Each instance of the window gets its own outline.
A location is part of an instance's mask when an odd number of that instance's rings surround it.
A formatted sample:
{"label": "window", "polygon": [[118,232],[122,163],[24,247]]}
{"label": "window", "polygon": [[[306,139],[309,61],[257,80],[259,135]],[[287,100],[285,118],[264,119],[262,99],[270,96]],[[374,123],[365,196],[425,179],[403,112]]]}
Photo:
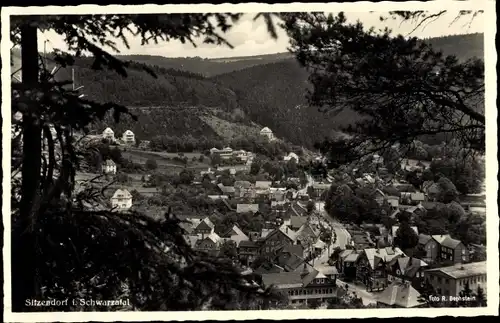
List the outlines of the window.
{"label": "window", "polygon": [[445,283],[448,284],[449,284],[449,279],[445,279]]}
{"label": "window", "polygon": [[465,255],[466,254],[466,250],[464,249],[462,249],[462,255]]}

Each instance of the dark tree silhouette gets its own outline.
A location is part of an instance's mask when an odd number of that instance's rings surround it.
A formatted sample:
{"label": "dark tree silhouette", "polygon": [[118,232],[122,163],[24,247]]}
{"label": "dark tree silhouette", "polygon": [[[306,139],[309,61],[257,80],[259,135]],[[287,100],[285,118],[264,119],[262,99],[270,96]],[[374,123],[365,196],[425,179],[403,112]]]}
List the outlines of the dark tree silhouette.
{"label": "dark tree silhouette", "polygon": [[[12,209],[12,311],[32,311],[41,309],[26,306],[26,299],[81,297],[114,299],[125,293],[131,300],[132,308],[140,310],[193,310],[208,306],[215,309],[255,308],[270,295],[270,289],[260,291],[258,287],[248,285],[246,279],[231,263],[197,254],[186,244],[175,216],[169,211],[161,223],[141,214],[120,214],[109,211],[88,210],[84,201],[103,202],[96,193],[89,190],[74,192],[75,174],[79,166],[79,149],[75,140],[75,132],[84,132],[93,121],[101,119],[111,110],[117,122],[127,109],[114,102],[99,103],[86,99],[67,87],[71,82],[56,81],[39,58],[37,35],[38,30],[51,30],[62,36],[74,55],[56,50],[52,59],[62,67],[73,64],[76,58],[87,52],[93,54],[92,69],[109,69],[126,78],[128,65],[107,52],[117,47],[113,39],[120,38],[128,48],[128,44],[123,32],[133,26],[144,43],[176,39],[193,43],[196,38],[208,43],[230,45],[216,31],[211,19],[215,18],[220,29],[225,32],[242,14],[218,14],[126,15],[10,16],[11,41],[21,49],[22,82],[12,82],[12,116],[21,114],[22,118],[16,118],[14,125],[19,132],[17,142],[22,154],[22,162],[13,163],[21,172],[21,181],[13,180]],[[269,14],[264,14],[272,36],[276,36]],[[229,298],[235,301],[226,305],[220,301]]]}
{"label": "dark tree silhouette", "polygon": [[444,141],[453,138],[472,152],[484,153],[485,147],[484,86],[484,65],[482,60],[472,59],[460,63],[454,56],[444,56],[429,45],[417,39],[391,35],[389,29],[378,35],[374,30],[364,30],[362,23],[348,24],[343,12],[336,16],[317,13],[285,14],[285,25],[292,42],[291,49],[301,64],[311,71],[310,81],[314,87],[309,94],[309,103],[331,113],[338,113],[350,109],[359,116],[359,120],[343,129],[350,137],[340,145],[335,146],[335,154],[344,154],[352,159],[358,159],[362,156],[377,151],[383,151],[398,143],[401,151],[414,149],[414,141],[425,136],[441,136]]}

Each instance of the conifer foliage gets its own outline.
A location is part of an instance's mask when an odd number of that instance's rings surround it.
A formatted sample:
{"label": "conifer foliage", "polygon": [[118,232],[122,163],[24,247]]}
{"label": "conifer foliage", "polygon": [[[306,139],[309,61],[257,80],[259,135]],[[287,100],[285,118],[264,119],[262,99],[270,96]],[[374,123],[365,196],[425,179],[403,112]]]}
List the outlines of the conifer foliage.
{"label": "conifer foliage", "polygon": [[393,36],[387,29],[378,33],[374,30],[365,30],[360,22],[353,24],[347,23],[343,12],[336,16],[319,13],[304,13],[297,15],[285,15],[285,26],[292,40],[291,49],[301,64],[310,69],[311,75],[309,79],[313,86],[307,98],[312,105],[334,114],[349,109],[358,114],[361,119],[343,130],[351,136],[327,148],[356,159],[364,154],[387,149],[398,142],[403,147],[411,146],[413,141],[424,136],[440,136],[444,141],[454,138],[464,147],[474,151],[485,152],[484,81],[484,65],[481,59],[470,59],[461,63],[455,56],[446,56],[414,37]]}
{"label": "conifer foliage", "polygon": [[[37,31],[51,30],[63,36],[73,55],[57,50],[53,58],[62,67],[73,64],[75,57],[91,54],[93,59],[91,68],[112,70],[123,76],[127,76],[127,65],[114,57],[108,50],[116,50],[117,44],[114,40],[119,38],[128,48],[125,29],[142,39],[143,43],[176,40],[192,42],[200,38],[206,43],[230,46],[217,30],[227,31],[242,14],[199,14],[165,15],[111,15],[11,16],[11,41],[21,47],[22,82],[12,82],[12,115],[23,115],[15,119],[16,135],[13,141],[17,150],[12,171],[21,173],[20,183],[13,179],[12,214],[12,311],[117,310],[112,308],[79,307],[69,301],[68,308],[54,307],[26,307],[26,299],[54,299],[83,297],[97,299],[129,298],[132,310],[197,310],[205,308],[224,309],[242,309],[257,308],[273,297],[271,292],[249,283],[229,261],[197,254],[185,242],[175,216],[169,212],[161,223],[141,214],[122,214],[103,210],[99,211],[86,209],[82,199],[99,198],[96,194],[74,196],[74,180],[80,158],[74,135],[74,131],[84,131],[88,125],[112,110],[116,120],[128,112],[126,108],[113,102],[98,103],[85,99],[68,87],[69,83],[56,81],[41,60],[38,52]],[[264,15],[265,20],[270,22],[270,15]]]}

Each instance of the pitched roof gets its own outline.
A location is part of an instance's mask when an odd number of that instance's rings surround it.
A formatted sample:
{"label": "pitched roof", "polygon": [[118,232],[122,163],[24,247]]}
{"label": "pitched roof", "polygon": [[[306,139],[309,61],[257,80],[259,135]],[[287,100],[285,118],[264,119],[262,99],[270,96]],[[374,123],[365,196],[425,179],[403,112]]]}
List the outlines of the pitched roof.
{"label": "pitched roof", "polygon": [[486,260],[481,262],[477,262],[465,264],[458,264],[451,266],[432,269],[426,270],[426,273],[440,272],[452,278],[456,279],[470,277],[480,275],[484,275],[487,273]]}
{"label": "pitched roof", "polygon": [[290,218],[290,222],[291,222],[290,226],[293,228],[299,228],[306,223],[307,223],[307,219],[306,217],[298,216],[293,216],[293,214]]}
{"label": "pitched roof", "polygon": [[359,253],[355,252],[351,253],[349,253],[349,254],[345,256],[344,261],[345,262],[356,262],[358,259],[360,255]]}
{"label": "pitched roof", "polygon": [[233,193],[235,192],[235,188],[232,186],[225,186],[221,183],[217,184],[217,185],[222,192],[225,193]]}
{"label": "pitched roof", "polygon": [[338,273],[338,271],[336,267],[334,266],[322,266],[318,267],[315,267],[316,271],[317,270],[324,275],[328,276],[331,275],[337,275]]}
{"label": "pitched roof", "polygon": [[126,189],[117,189],[113,195],[112,199],[119,198],[132,198],[132,196],[130,192]]}
{"label": "pitched roof", "polygon": [[115,162],[113,160],[109,159],[107,159],[103,165],[105,166],[109,166],[113,167],[111,166],[116,166]]}
{"label": "pitched roof", "polygon": [[417,192],[419,193],[411,193],[410,198],[412,199],[410,200],[417,201],[423,201],[425,200],[425,196],[424,193]]}
{"label": "pitched roof", "polygon": [[441,245],[448,248],[455,249],[461,242],[462,241],[458,240],[451,238],[452,237],[448,234],[449,235],[433,235],[432,238],[433,238]]}
{"label": "pitched roof", "polygon": [[424,245],[428,243],[432,238],[432,236],[424,234],[419,234],[419,239],[418,243],[422,245]]}
{"label": "pitched roof", "polygon": [[196,246],[198,239],[199,241],[199,236],[197,235],[185,235],[184,237],[186,241],[191,247],[195,247]]}
{"label": "pitched roof", "polygon": [[230,239],[236,243],[236,246],[239,246],[242,241],[246,241],[250,239],[249,238],[237,225],[235,225],[229,230],[228,234]]}
{"label": "pitched roof", "polygon": [[402,251],[398,248],[386,247],[388,248],[372,248],[364,249],[364,251],[372,269],[376,268],[375,257],[377,257],[386,262],[390,261],[394,258],[400,255],[404,255],[403,251]]}
{"label": "pitched roof", "polygon": [[410,285],[412,284],[406,283],[394,282],[385,289],[379,296],[377,300],[381,303],[389,305],[395,305],[400,307],[409,308],[415,307],[423,304],[424,302],[419,299],[421,294]]}
{"label": "pitched roof", "polygon": [[313,228],[309,223],[305,222],[299,229],[297,232],[297,236],[300,237],[309,237],[314,238],[314,239],[318,237],[320,233],[319,230]]}
{"label": "pitched roof", "polygon": [[196,230],[200,230],[213,229],[215,228],[215,226],[208,217],[206,217],[196,226]]}
{"label": "pitched roof", "polygon": [[261,129],[260,132],[261,133],[272,132],[270,128],[266,127],[265,127]]}
{"label": "pitched roof", "polygon": [[105,133],[113,134],[114,132],[111,128],[108,127],[102,132]]}
{"label": "pitched roof", "polygon": [[259,205],[257,204],[237,204],[237,207],[236,212],[238,213],[242,213],[251,212],[255,213],[259,211]]}
{"label": "pitched roof", "polygon": [[291,240],[295,242],[297,238],[297,233],[293,230],[289,228],[285,225],[281,225],[277,230],[278,230],[281,232]]}
{"label": "pitched roof", "polygon": [[409,257],[400,257],[396,259],[397,262],[399,267],[404,275],[408,277],[414,277],[417,271],[422,267],[426,267],[427,263],[417,258]]}

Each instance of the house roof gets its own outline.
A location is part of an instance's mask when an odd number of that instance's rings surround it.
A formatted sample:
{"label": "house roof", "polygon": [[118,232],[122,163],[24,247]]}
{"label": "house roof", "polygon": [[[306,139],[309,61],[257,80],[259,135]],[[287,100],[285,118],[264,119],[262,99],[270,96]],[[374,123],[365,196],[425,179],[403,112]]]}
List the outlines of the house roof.
{"label": "house roof", "polygon": [[261,133],[268,133],[272,132],[270,128],[266,127],[265,127],[261,129],[260,132]]}
{"label": "house roof", "polygon": [[475,276],[480,275],[484,275],[487,273],[486,260],[481,262],[477,262],[466,264],[458,264],[451,266],[432,269],[427,270],[426,273],[439,272],[444,274],[452,278],[457,279]]}
{"label": "house roof", "polygon": [[249,239],[249,237],[236,225],[234,225],[229,231],[227,235],[228,235],[230,239],[236,243],[236,246],[239,246],[242,241],[250,240]]}
{"label": "house roof", "polygon": [[280,231],[291,240],[295,242],[297,238],[297,232],[289,228],[285,225],[283,225],[276,229]]}
{"label": "house roof", "polygon": [[239,247],[244,247],[249,248],[254,247],[258,247],[257,243],[255,241],[245,240],[244,240],[239,243]]}
{"label": "house roof", "polygon": [[220,242],[221,242],[222,239],[214,232],[213,232],[207,236],[206,239],[208,239],[214,243],[216,243],[216,244]]}
{"label": "house roof", "polygon": [[396,247],[395,248],[389,247],[385,247],[387,248],[372,248],[364,249],[364,251],[372,269],[376,268],[376,264],[375,259],[376,257],[386,262],[390,261],[394,258],[400,255],[404,255],[403,251]]}
{"label": "house roof", "polygon": [[259,205],[257,204],[237,204],[237,207],[236,212],[238,213],[242,213],[251,212],[255,213],[259,211]]}
{"label": "house roof", "polygon": [[424,234],[419,234],[419,239],[418,243],[422,245],[424,245],[428,243],[432,238],[432,236]]}
{"label": "house roof", "polygon": [[412,199],[410,200],[417,201],[423,201],[425,200],[425,196],[424,193],[417,192],[419,193],[411,193],[410,198]]}
{"label": "house roof", "polygon": [[462,241],[458,240],[451,238],[452,237],[448,234],[449,235],[433,235],[432,238],[434,239],[441,245],[448,248],[455,249],[461,242]]}
{"label": "house roof", "polygon": [[326,243],[319,239],[318,239],[314,245],[314,248],[323,249],[326,245]]}
{"label": "house roof", "polygon": [[304,237],[309,237],[314,238],[314,239],[318,237],[320,233],[319,230],[313,228],[309,223],[305,222],[299,229],[297,232],[297,236]]}
{"label": "house roof", "polygon": [[399,267],[404,275],[408,277],[414,277],[416,273],[421,267],[425,267],[428,266],[427,263],[417,258],[409,257],[398,257],[396,260],[398,264]]}
{"label": "house roof", "polygon": [[104,162],[104,166],[116,166],[115,162],[113,160],[109,159],[108,159]]}
{"label": "house roof", "polygon": [[290,222],[291,222],[290,226],[293,228],[298,228],[302,227],[306,222],[307,224],[307,218],[302,216],[293,216],[293,214],[290,218]]}
{"label": "house roof", "polygon": [[196,227],[197,230],[203,229],[202,230],[210,229],[214,229],[215,227],[215,226],[208,217],[205,217]]}
{"label": "house roof", "polygon": [[186,241],[191,247],[195,247],[195,244],[196,246],[198,239],[199,241],[199,236],[197,235],[185,235],[184,237]]}
{"label": "house roof", "polygon": [[219,183],[218,186],[223,193],[233,193],[235,192],[235,188],[232,186],[225,186],[221,183]]}
{"label": "house roof", "polygon": [[245,188],[247,189],[252,187],[252,186],[251,182],[247,181],[235,181],[233,185],[234,187],[241,188]]}
{"label": "house roof", "polygon": [[288,244],[289,245],[285,245],[281,250],[281,252],[285,252],[299,256],[302,256],[303,254],[304,249],[300,244],[296,244],[292,245]]}
{"label": "house roof", "polygon": [[112,199],[117,198],[128,198],[126,199],[132,198],[132,196],[130,192],[126,189],[117,189],[113,195]]}
{"label": "house roof", "polygon": [[293,254],[289,252],[281,251],[275,259],[276,263],[282,267],[287,271],[294,271],[306,262],[305,261],[302,257],[298,256],[300,255]]}
{"label": "house roof", "polygon": [[394,282],[385,289],[379,296],[377,300],[381,303],[389,305],[395,305],[400,307],[409,308],[415,307],[425,303],[419,299],[421,294],[410,285],[412,284],[406,283]]}
{"label": "house roof", "polygon": [[113,134],[114,132],[111,128],[108,127],[102,132],[105,133]]}
{"label": "house roof", "polygon": [[356,262],[358,259],[360,255],[360,254],[356,252],[352,252],[345,256],[344,261],[345,262]]}
{"label": "house roof", "polygon": [[338,273],[338,271],[336,267],[334,266],[323,266],[319,267],[315,267],[316,271],[317,270],[324,275],[328,276],[331,275],[337,275]]}
{"label": "house roof", "polygon": [[133,135],[134,134],[131,130],[127,130],[122,134],[127,135]]}
{"label": "house roof", "polygon": [[269,189],[271,187],[272,183],[271,181],[256,181],[255,183],[255,187],[259,189]]}

